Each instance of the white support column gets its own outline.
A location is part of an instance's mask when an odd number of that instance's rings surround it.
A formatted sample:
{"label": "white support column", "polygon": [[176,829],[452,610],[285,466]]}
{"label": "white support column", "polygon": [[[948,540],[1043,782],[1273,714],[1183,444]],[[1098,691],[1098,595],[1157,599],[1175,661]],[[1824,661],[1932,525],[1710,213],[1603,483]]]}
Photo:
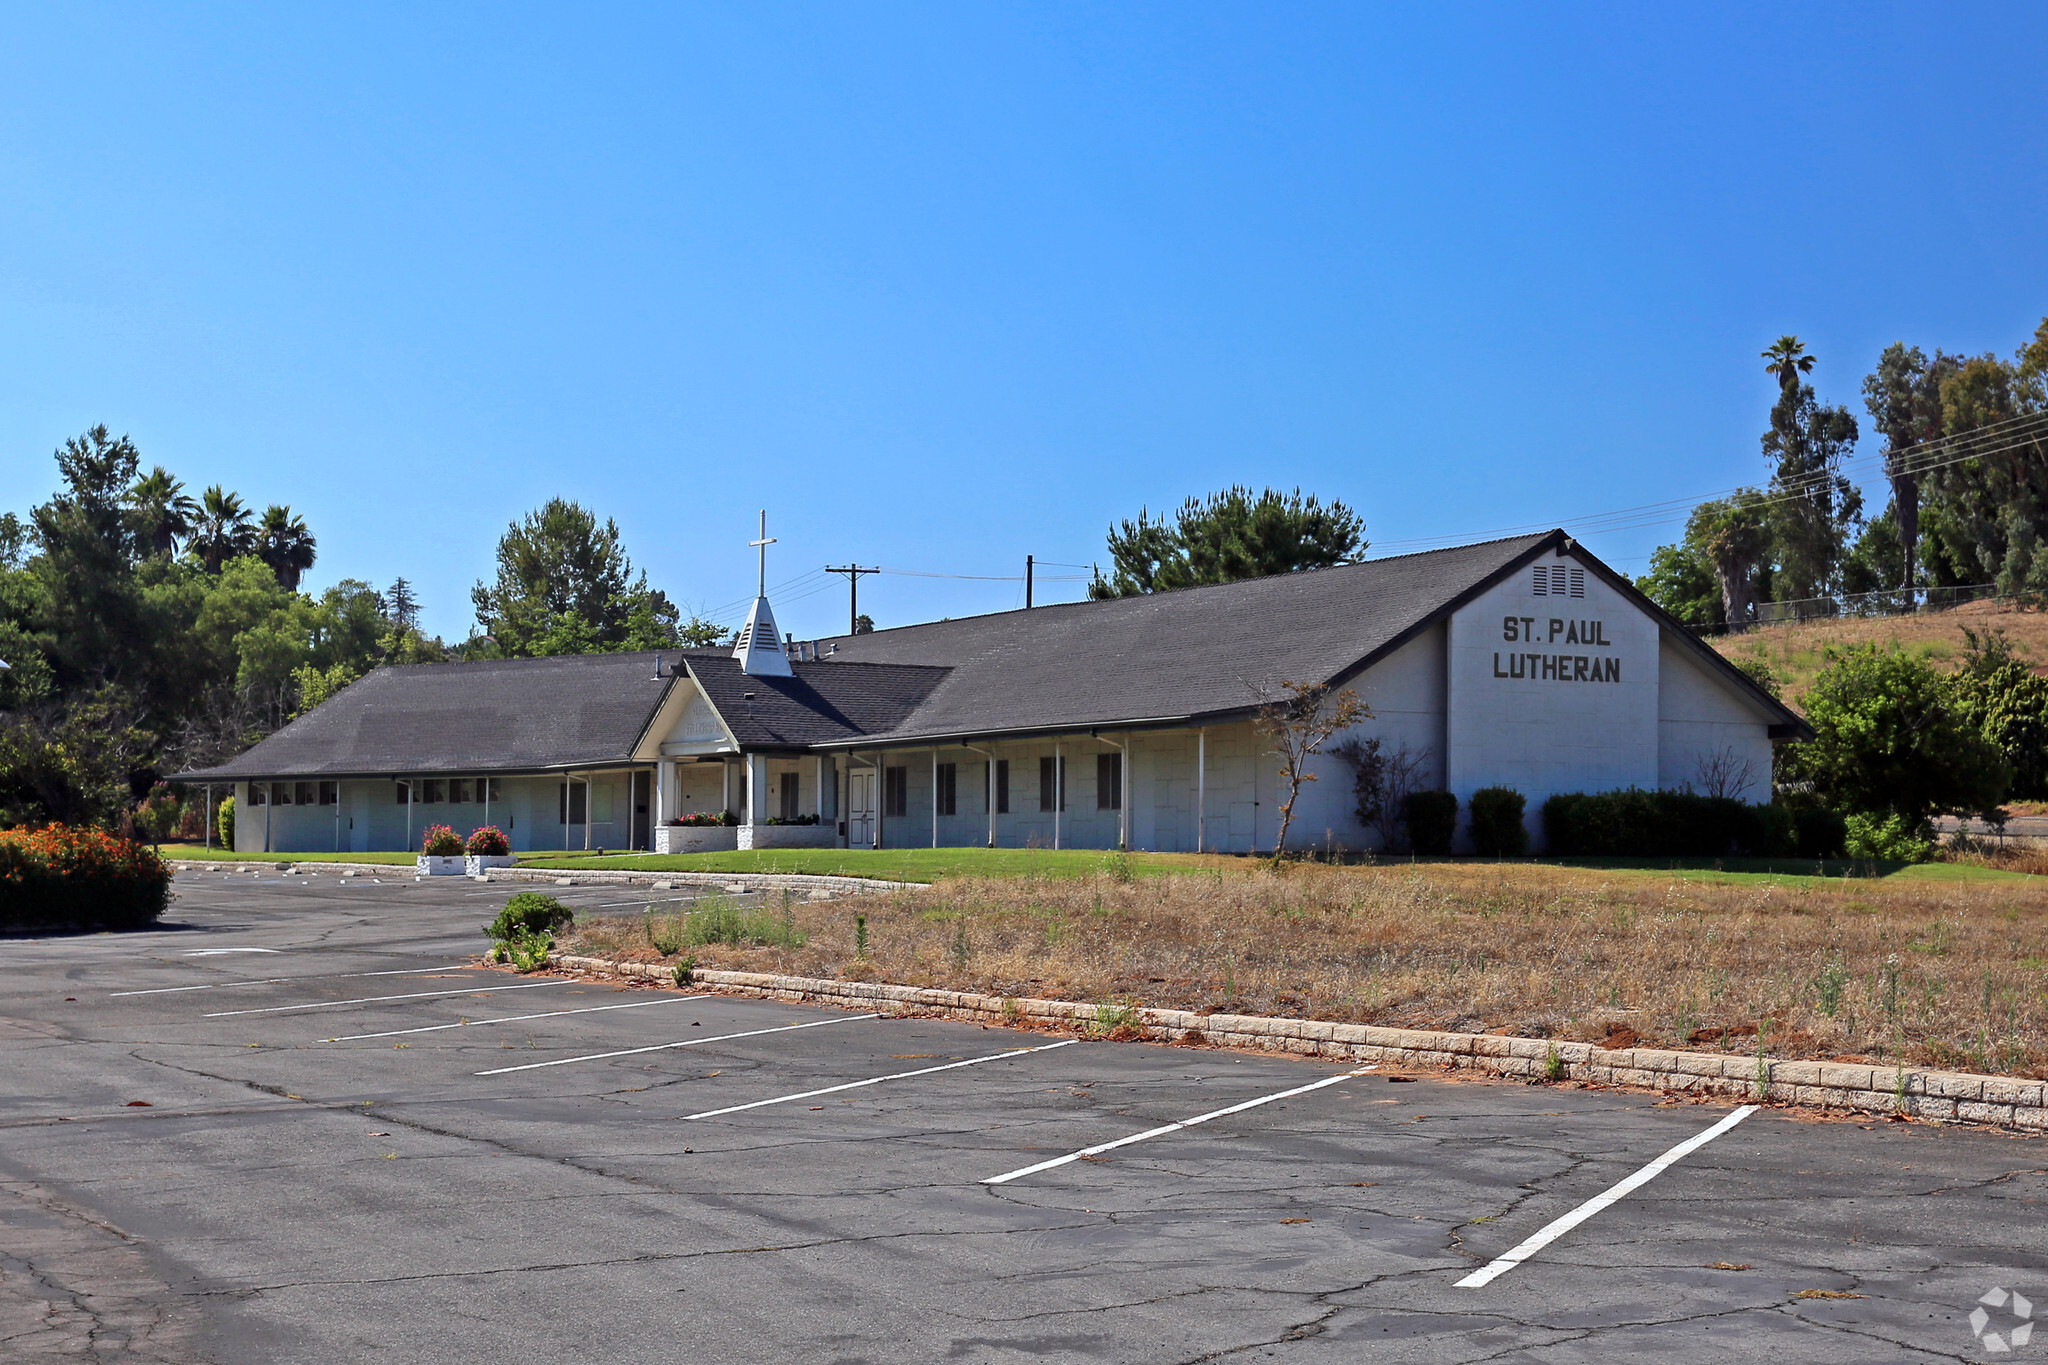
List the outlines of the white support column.
{"label": "white support column", "polygon": [[1206,852],[1206,728],[1197,728],[1198,745],[1197,758],[1197,853]]}
{"label": "white support column", "polygon": [[1119,802],[1120,821],[1119,826],[1120,851],[1129,851],[1131,822],[1131,740],[1127,735],[1120,744],[1119,777],[1120,781]]}
{"label": "white support column", "polygon": [[746,756],[746,804],[745,823],[756,825],[763,824],[767,816],[767,793],[768,781],[767,758],[764,754],[755,753]]}
{"label": "white support column", "polygon": [[1062,746],[1056,740],[1053,770],[1054,840],[1053,848],[1057,851],[1062,847],[1062,821],[1065,799],[1064,767]]}
{"label": "white support column", "polygon": [[886,770],[882,751],[876,751],[873,762],[874,779],[874,790],[872,794],[874,815],[872,849],[880,850],[884,845],[884,819],[887,807]]}
{"label": "white support column", "polygon": [[822,825],[825,813],[824,799],[826,776],[826,758],[819,754],[814,760],[814,770],[813,813]]}
{"label": "white support column", "polygon": [[939,786],[938,781],[939,749],[935,746],[931,754],[931,847],[935,849],[939,846]]}

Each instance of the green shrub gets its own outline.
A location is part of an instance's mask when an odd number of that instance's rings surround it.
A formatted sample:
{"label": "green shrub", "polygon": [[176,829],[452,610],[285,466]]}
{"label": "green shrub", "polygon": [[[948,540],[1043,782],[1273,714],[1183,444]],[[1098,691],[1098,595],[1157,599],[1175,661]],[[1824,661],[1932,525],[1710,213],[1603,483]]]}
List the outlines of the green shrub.
{"label": "green shrub", "polygon": [[1471,831],[1475,852],[1482,856],[1520,856],[1527,852],[1527,832],[1524,824],[1525,798],[1521,793],[1505,787],[1487,787],[1474,792],[1469,802]]}
{"label": "green shrub", "polygon": [[514,969],[522,973],[528,973],[546,966],[549,954],[555,945],[552,936],[545,932],[533,932],[521,927],[515,927],[512,934],[502,945]]}
{"label": "green shrub", "polygon": [[1794,817],[1794,853],[1802,859],[1824,859],[1844,856],[1847,850],[1847,826],[1844,817],[1832,811],[1818,808],[1796,810]]}
{"label": "green shrub", "polygon": [[231,852],[235,849],[234,840],[236,817],[236,802],[234,796],[227,796],[219,805],[217,816],[217,833],[223,847]]}
{"label": "green shrub", "polygon": [[1919,863],[1931,861],[1935,851],[1930,829],[1923,824],[1916,824],[1897,814],[1885,815],[1851,814],[1844,819],[1846,850],[1849,856],[1890,862]]}
{"label": "green shrub", "polygon": [[1426,856],[1442,856],[1450,854],[1456,821],[1457,797],[1448,791],[1423,791],[1410,793],[1404,798],[1404,810],[1411,847],[1416,854]]}
{"label": "green shrub", "polygon": [[1614,792],[1557,794],[1544,802],[1542,813],[1548,851],[1554,856],[1594,856],[1715,858],[1727,856],[1788,856],[1795,853],[1798,815],[1783,806],[1754,806],[1730,798],[1632,788]]}
{"label": "green shrub", "polygon": [[510,940],[521,932],[529,934],[558,932],[573,924],[574,912],[551,896],[535,892],[521,892],[512,896],[499,914],[484,930],[492,940]]}
{"label": "green shrub", "polygon": [[151,847],[94,829],[52,825],[41,828],[0,831],[0,929],[23,929],[70,927],[121,929],[146,927],[157,920],[170,903],[172,873]]}

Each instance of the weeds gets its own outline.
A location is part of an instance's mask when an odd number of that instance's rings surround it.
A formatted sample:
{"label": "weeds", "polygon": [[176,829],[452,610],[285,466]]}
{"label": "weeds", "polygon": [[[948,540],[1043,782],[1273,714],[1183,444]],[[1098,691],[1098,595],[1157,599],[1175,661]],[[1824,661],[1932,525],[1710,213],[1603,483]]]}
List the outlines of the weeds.
{"label": "weeds", "polygon": [[[704,966],[872,979],[1014,997],[1133,1002],[1147,1007],[1274,1015],[1436,1030],[1511,1032],[1530,1039],[1601,1041],[1624,1015],[1644,1046],[1751,1050],[1757,1019],[1772,1020],[1766,1040],[1773,1058],[1853,1058],[1874,1064],[1994,1067],[2007,1074],[2048,1076],[2048,1003],[2041,960],[2048,955],[2048,888],[2014,882],[1855,882],[1836,887],[1710,882],[1590,869],[1467,863],[1340,866],[1300,862],[1282,879],[1257,870],[1113,879],[978,878],[862,898],[860,909],[795,900],[749,916],[706,900],[681,951],[696,954]],[[638,915],[575,925],[576,950],[667,962]]]}
{"label": "weeds", "polygon": [[521,927],[513,930],[510,938],[501,941],[507,958],[515,970],[522,973],[528,973],[544,967],[554,946],[552,935],[545,932],[534,932]]}

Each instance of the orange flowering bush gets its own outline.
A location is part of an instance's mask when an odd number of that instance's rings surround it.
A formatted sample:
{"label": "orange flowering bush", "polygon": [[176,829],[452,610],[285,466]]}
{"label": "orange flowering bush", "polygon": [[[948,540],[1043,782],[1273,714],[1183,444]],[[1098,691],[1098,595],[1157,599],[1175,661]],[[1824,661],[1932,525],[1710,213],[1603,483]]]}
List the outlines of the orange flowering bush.
{"label": "orange flowering bush", "polygon": [[19,928],[70,926],[143,927],[157,920],[169,904],[172,873],[167,864],[147,845],[96,829],[54,824],[40,828],[0,830],[0,927]]}
{"label": "orange flowering bush", "polygon": [[464,842],[451,826],[444,824],[428,825],[423,833],[422,853],[429,856],[458,857],[464,854]]}

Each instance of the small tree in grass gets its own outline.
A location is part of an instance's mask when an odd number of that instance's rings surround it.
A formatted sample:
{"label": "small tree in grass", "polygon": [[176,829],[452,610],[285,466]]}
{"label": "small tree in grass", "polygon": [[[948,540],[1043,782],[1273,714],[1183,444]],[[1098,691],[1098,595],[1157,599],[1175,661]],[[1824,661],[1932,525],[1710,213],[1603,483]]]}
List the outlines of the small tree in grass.
{"label": "small tree in grass", "polygon": [[1261,707],[1254,724],[1272,742],[1272,752],[1280,761],[1280,774],[1286,786],[1274,854],[1276,865],[1286,848],[1287,838],[1302,785],[1318,778],[1309,768],[1310,762],[1332,737],[1371,717],[1371,711],[1349,688],[1333,692],[1328,684],[1282,682]]}

